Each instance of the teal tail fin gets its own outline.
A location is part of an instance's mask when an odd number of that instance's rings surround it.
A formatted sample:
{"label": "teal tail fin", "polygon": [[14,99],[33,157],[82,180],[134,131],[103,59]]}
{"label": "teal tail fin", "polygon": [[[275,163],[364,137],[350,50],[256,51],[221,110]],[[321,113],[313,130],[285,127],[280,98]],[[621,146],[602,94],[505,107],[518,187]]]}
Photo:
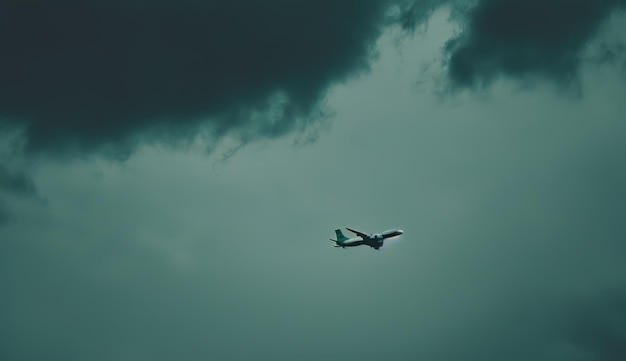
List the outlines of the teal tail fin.
{"label": "teal tail fin", "polygon": [[343,243],[345,241],[349,239],[345,236],[344,235],[340,229],[336,229],[335,231],[338,244],[339,243]]}

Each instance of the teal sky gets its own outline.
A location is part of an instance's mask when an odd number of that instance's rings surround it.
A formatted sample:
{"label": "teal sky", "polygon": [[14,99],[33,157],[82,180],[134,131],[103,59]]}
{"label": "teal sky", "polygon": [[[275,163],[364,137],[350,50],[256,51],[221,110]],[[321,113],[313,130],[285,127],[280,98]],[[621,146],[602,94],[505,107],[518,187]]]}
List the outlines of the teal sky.
{"label": "teal sky", "polygon": [[[426,26],[409,35],[396,26],[384,28],[368,70],[332,83],[320,103],[328,116],[314,119],[300,132],[301,122],[275,134],[247,137],[257,130],[252,125],[221,133],[193,133],[181,143],[153,140],[137,143],[123,161],[87,147],[71,156],[55,144],[65,136],[50,136],[50,142],[30,139],[37,151],[12,153],[25,135],[13,136],[13,123],[3,129],[0,181],[0,359],[7,360],[408,360],[615,361],[626,357],[626,161],[626,64],[623,51],[611,61],[597,61],[595,50],[613,41],[624,41],[623,12],[608,18],[582,52],[574,81],[562,84],[563,73],[550,78],[539,71],[520,76],[504,68],[483,86],[447,90],[448,67],[440,58],[448,41],[461,31],[445,8],[435,11]],[[332,248],[333,229],[347,227],[369,232],[401,227],[406,233],[377,251],[368,247]],[[263,120],[273,110],[261,109]]]}

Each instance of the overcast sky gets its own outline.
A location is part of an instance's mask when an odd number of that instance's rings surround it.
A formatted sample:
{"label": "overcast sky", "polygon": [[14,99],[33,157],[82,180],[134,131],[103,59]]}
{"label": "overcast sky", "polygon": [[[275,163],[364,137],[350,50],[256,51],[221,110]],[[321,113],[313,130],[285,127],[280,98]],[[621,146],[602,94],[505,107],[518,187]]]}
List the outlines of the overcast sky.
{"label": "overcast sky", "polygon": [[[623,0],[508,0],[176,1],[4,1],[0,5],[0,360],[239,360],[620,361],[626,359],[626,16]],[[348,249],[332,248],[333,229],[348,227],[369,233],[398,227],[406,232],[377,251],[365,246]]]}

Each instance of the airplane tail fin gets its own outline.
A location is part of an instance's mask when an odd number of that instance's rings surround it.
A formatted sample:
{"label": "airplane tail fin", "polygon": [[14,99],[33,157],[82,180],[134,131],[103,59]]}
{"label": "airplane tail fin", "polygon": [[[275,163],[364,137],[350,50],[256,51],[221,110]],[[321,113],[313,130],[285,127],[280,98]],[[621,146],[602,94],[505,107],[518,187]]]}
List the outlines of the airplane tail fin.
{"label": "airplane tail fin", "polygon": [[348,238],[344,235],[340,229],[337,229],[335,230],[337,241],[339,244],[345,242],[343,241],[348,240]]}

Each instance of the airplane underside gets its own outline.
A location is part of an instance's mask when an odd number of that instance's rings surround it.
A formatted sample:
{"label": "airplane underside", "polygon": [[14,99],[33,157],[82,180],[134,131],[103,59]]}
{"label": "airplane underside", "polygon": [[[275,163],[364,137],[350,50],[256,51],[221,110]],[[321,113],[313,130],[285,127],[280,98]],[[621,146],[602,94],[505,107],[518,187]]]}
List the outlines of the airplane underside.
{"label": "airplane underside", "polygon": [[364,245],[366,245],[378,250],[383,246],[383,242],[373,242],[359,241],[356,241],[352,242],[336,243],[335,247],[347,248],[345,247],[354,247]]}

